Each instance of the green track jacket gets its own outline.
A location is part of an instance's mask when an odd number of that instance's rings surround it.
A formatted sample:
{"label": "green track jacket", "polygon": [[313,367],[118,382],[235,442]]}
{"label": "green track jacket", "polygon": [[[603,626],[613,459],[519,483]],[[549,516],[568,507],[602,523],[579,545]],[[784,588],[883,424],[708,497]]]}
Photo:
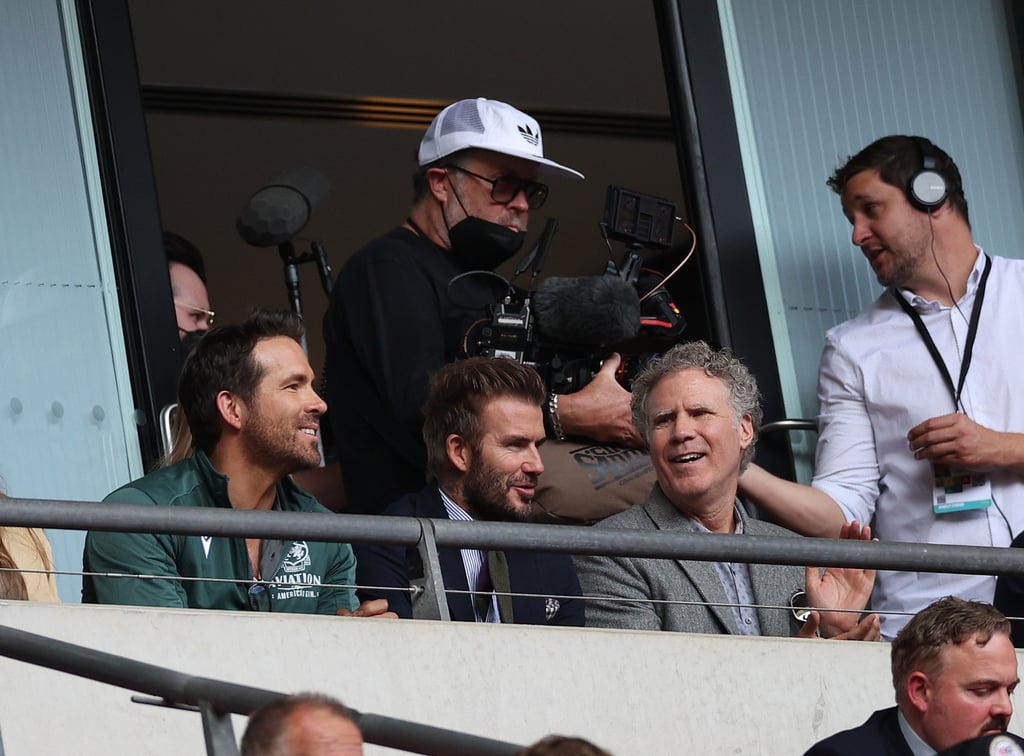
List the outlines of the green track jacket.
{"label": "green track jacket", "polygon": [[[96,603],[231,610],[250,610],[247,592],[255,581],[243,538],[99,532],[88,533],[84,553],[84,571],[89,572],[156,575],[177,578],[217,578],[232,582],[213,582],[173,579],[143,579],[85,576],[83,583],[83,603]],[[354,585],[356,560],[349,544],[306,541],[265,542],[264,549],[276,546],[278,554],[274,571],[264,568],[263,580],[279,584],[270,586],[270,611],[315,614],[335,614],[338,608],[353,610],[359,605],[353,589],[321,588],[321,584]],[[157,471],[116,490],[106,497],[105,502],[184,507],[231,507],[227,487],[228,479],[215,470],[204,452],[198,451],[194,457]],[[277,484],[277,505],[283,511],[331,513],[287,478]]]}

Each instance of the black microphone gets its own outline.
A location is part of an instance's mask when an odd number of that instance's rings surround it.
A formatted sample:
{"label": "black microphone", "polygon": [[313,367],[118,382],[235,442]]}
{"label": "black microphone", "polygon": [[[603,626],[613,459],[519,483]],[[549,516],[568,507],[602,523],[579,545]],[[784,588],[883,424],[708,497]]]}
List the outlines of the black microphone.
{"label": "black microphone", "polygon": [[617,344],[637,336],[640,326],[641,308],[637,291],[633,286],[616,276],[590,276],[586,277],[550,277],[541,282],[531,300],[536,326],[542,339],[549,342],[566,345],[588,346]]}
{"label": "black microphone", "polygon": [[328,180],[322,173],[309,168],[296,168],[284,172],[251,196],[239,215],[237,222],[238,231],[248,244],[259,247],[279,245],[288,242],[306,225],[312,213],[324,203],[330,187]]}

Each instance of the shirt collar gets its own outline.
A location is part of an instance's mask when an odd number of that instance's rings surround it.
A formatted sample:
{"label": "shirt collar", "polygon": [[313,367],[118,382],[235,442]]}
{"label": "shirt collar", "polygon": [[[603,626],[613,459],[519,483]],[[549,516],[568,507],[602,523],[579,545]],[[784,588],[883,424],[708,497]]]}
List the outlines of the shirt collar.
{"label": "shirt collar", "polygon": [[[974,296],[978,286],[985,266],[986,256],[982,248],[978,245],[974,245],[977,252],[975,263],[969,275],[964,295],[960,302],[966,302]],[[926,299],[908,290],[898,289],[897,291],[916,309],[937,309],[941,307],[938,302]]]}
{"label": "shirt collar", "polygon": [[915,732],[906,719],[901,709],[897,708],[899,727],[904,739],[914,756],[934,756],[937,752],[921,739],[919,735]]}
{"label": "shirt collar", "polygon": [[[698,520],[688,515],[684,515],[684,522],[695,532],[711,533],[712,532]],[[733,534],[740,535],[744,534],[743,520],[738,510],[738,506],[734,503],[734,529]]]}
{"label": "shirt collar", "polygon": [[447,515],[450,520],[467,521],[474,521],[474,518],[445,493],[439,486],[438,490]]}

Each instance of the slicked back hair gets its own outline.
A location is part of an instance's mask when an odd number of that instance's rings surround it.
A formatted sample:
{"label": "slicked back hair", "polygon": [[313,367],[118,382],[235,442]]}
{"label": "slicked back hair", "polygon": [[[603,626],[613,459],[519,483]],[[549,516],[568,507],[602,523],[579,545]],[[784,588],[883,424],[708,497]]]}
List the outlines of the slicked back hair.
{"label": "slicked back hair", "polygon": [[202,255],[199,250],[193,243],[176,233],[169,231],[163,231],[164,248],[168,263],[176,262],[190,268],[200,279],[205,286],[207,282],[205,265]]}
{"label": "slicked back hair", "polygon": [[995,634],[1010,634],[1010,622],[997,608],[985,602],[964,600],[958,597],[950,596],[936,601],[914,616],[891,643],[891,661],[892,677],[898,703],[904,704],[908,679],[913,672],[922,671],[933,681],[942,671],[945,661],[945,651],[950,646],[972,641],[984,647]]}
{"label": "slicked back hair", "polygon": [[461,436],[474,448],[481,439],[480,416],[486,403],[499,398],[513,398],[541,407],[547,397],[543,381],[534,369],[509,358],[472,357],[450,363],[440,368],[431,378],[428,398],[424,408],[423,438],[427,449],[427,465],[430,472],[439,479],[444,475],[447,463],[447,438],[454,434]]}
{"label": "slicked back hair", "polygon": [[252,713],[240,744],[240,756],[290,756],[289,731],[289,721],[293,715],[305,708],[324,710],[356,724],[353,712],[338,700],[328,696],[316,693],[300,693],[295,695],[283,696],[261,707]]}
{"label": "slicked back hair", "polygon": [[237,395],[247,404],[251,404],[263,372],[262,366],[253,358],[253,350],[260,341],[276,337],[288,337],[300,343],[305,332],[301,319],[292,312],[279,312],[256,309],[240,324],[218,325],[206,332],[199,340],[185,361],[178,383],[178,397],[180,409],[184,411],[193,437],[192,446],[209,454],[221,437],[221,420],[217,405],[217,394],[225,390]]}
{"label": "slicked back hair", "polygon": [[648,402],[650,393],[662,379],[686,369],[700,369],[708,376],[721,380],[726,388],[730,403],[737,423],[746,415],[750,417],[755,438],[742,455],[740,470],[744,470],[753,458],[757,436],[763,416],[756,379],[746,366],[728,350],[715,350],[703,341],[694,341],[676,345],[646,366],[632,383],[632,395],[631,410],[634,425],[649,447],[651,429]]}
{"label": "slicked back hair", "polygon": [[907,194],[911,180],[923,167],[923,156],[919,139],[929,145],[938,162],[934,170],[944,178],[948,192],[947,201],[970,228],[968,208],[958,167],[949,155],[926,138],[901,135],[891,135],[879,139],[847,159],[845,163],[837,169],[827,181],[827,185],[837,194],[842,194],[849,180],[865,170],[877,170],[882,181],[898,188]]}

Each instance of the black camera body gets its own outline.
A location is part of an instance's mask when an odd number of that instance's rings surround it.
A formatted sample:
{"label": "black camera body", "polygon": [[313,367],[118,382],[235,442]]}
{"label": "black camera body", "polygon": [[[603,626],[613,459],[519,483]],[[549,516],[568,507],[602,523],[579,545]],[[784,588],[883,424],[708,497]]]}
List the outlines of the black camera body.
{"label": "black camera body", "polygon": [[608,237],[635,246],[650,248],[667,249],[671,247],[673,226],[676,216],[676,205],[669,200],[610,185],[606,193],[606,200],[602,225]]}
{"label": "black camera body", "polygon": [[501,357],[514,359],[520,362],[529,362],[534,346],[533,320],[529,304],[525,301],[514,305],[509,297],[502,303],[491,306],[491,318],[490,323],[482,325],[470,345],[470,353],[491,357]]}
{"label": "black camera body", "polygon": [[[539,372],[549,390],[559,394],[577,391],[591,381],[610,352],[617,350],[624,358],[616,378],[628,389],[633,379],[649,360],[675,343],[685,326],[685,318],[662,284],[663,276],[643,268],[642,248],[667,249],[671,246],[672,228],[677,208],[668,200],[609,185],[607,194],[602,228],[607,238],[627,244],[627,251],[619,265],[609,261],[602,275],[623,281],[635,290],[636,323],[609,329],[614,338],[605,340],[591,332],[601,328],[585,328],[586,336],[575,340],[565,334],[572,327],[563,327],[561,331],[542,320],[539,324],[528,292],[518,292],[491,306],[490,317],[479,323],[466,335],[467,354],[511,358],[532,366]],[[582,309],[591,308],[594,322],[598,324],[608,321],[607,305],[587,297]],[[591,311],[578,312],[578,320],[586,320]],[[542,258],[547,250],[535,250],[530,255]],[[596,281],[603,276],[594,276],[580,281]],[[563,307],[571,313],[573,305],[567,302]],[[535,298],[545,293],[542,284]],[[551,338],[555,332],[563,334],[562,338]]]}

